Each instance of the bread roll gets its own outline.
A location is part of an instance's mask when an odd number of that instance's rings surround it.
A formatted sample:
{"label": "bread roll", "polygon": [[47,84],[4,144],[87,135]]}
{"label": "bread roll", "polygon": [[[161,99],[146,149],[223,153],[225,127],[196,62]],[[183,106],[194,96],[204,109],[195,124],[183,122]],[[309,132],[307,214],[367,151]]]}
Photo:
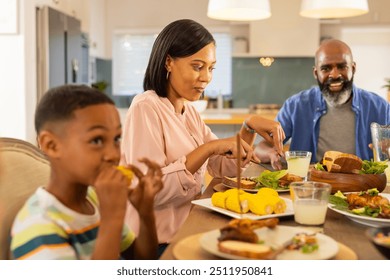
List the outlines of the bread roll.
{"label": "bread roll", "polygon": [[324,155],[323,160],[323,164],[327,167],[327,171],[329,172],[336,173],[354,173],[359,172],[357,171],[361,169],[363,163],[361,159],[355,155],[351,154],[343,153],[336,151],[327,151]]}
{"label": "bread roll", "polygon": [[259,244],[249,243],[241,241],[231,240],[223,241],[218,243],[218,247],[219,251],[230,254],[253,259],[265,259],[271,255],[272,251],[271,247],[263,244]]}

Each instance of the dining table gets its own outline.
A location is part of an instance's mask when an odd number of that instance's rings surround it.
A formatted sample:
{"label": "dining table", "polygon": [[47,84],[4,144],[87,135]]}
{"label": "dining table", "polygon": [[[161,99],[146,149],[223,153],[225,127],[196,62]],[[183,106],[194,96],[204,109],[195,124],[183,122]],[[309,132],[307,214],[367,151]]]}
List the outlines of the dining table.
{"label": "dining table", "polygon": [[[170,243],[159,259],[164,260],[220,260],[220,257],[205,250],[200,246],[199,241],[202,234],[221,228],[227,225],[232,218],[228,216],[198,205],[193,205],[188,217],[174,236]],[[386,260],[370,241],[366,235],[366,231],[369,226],[353,221],[344,215],[330,209],[327,210],[325,223],[319,227],[306,227],[310,230],[321,233],[335,240],[339,246],[339,253],[332,259],[339,260],[343,260],[347,259],[352,260]],[[220,191],[224,189],[221,178],[213,178],[199,198],[210,198],[215,191]],[[303,227],[294,221],[294,215],[279,217],[279,225],[294,227]],[[283,193],[279,193],[280,197],[290,198],[289,191]],[[382,193],[390,193],[390,185],[388,184]]]}

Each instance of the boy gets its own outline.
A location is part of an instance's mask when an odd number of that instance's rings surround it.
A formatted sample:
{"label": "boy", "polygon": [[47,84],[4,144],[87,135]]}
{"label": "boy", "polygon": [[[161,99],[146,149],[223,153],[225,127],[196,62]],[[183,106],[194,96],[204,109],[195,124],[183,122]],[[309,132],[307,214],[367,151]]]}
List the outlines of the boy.
{"label": "boy", "polygon": [[[66,85],[48,90],[38,105],[35,116],[35,127],[37,132],[39,145],[51,162],[51,175],[47,185],[39,188],[18,213],[11,232],[11,249],[14,259],[116,259],[121,258],[151,259],[156,258],[157,240],[153,207],[154,196],[162,189],[161,171],[158,165],[146,159],[141,159],[148,167],[147,175],[143,175],[136,166],[129,166],[140,181],[135,189],[129,189],[129,179],[115,168],[120,159],[121,124],[117,110],[112,100],[98,90],[78,85]],[[137,209],[142,223],[142,230],[137,238],[123,223],[128,198]]]}

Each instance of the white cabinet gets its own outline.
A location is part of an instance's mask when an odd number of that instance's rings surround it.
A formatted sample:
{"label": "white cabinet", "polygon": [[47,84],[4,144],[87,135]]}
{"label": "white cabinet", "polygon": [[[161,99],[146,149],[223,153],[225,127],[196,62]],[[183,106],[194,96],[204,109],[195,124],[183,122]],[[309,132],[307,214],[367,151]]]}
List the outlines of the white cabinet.
{"label": "white cabinet", "polygon": [[270,0],[272,16],[268,19],[250,22],[249,29],[250,40],[249,49],[250,54],[254,56],[256,55],[261,56],[288,57],[299,56],[303,57],[310,56],[314,56],[315,52],[319,45],[320,37],[320,25],[319,20],[305,18],[299,15],[300,3],[301,0]]}

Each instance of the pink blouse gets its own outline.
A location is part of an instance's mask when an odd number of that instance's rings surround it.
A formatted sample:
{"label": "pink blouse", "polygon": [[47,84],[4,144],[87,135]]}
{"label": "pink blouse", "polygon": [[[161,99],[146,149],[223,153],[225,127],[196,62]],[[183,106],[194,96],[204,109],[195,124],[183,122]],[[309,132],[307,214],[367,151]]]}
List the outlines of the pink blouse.
{"label": "pink blouse", "polygon": [[[158,163],[162,168],[164,187],[156,196],[154,206],[156,218],[156,224],[159,243],[169,243],[176,232],[187,218],[191,208],[191,201],[199,197],[206,167],[212,177],[236,176],[236,161],[220,156],[211,156],[195,174],[191,174],[185,167],[186,155],[201,145],[217,138],[205,124],[196,110],[190,105],[185,104],[184,114],[175,113],[173,106],[167,98],[160,97],[153,91],[146,91],[145,93],[135,96],[127,113],[124,125],[121,148],[122,152],[121,164],[134,164],[144,172],[146,171],[146,166],[138,162],[138,158],[145,157]],[[134,207],[129,203],[125,222],[138,234],[139,228],[139,217]]]}

